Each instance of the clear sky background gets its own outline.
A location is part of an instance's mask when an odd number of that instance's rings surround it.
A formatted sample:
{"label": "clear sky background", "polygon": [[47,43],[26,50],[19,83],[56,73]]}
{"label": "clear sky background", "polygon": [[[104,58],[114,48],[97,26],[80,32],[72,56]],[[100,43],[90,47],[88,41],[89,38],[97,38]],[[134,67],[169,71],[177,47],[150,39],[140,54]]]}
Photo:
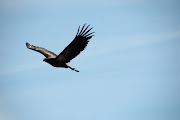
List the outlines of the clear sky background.
{"label": "clear sky background", "polygon": [[[179,110],[180,111],[180,0],[93,0],[89,1],[81,0],[0,0],[0,53],[1,57],[0,68],[0,120],[180,120]],[[55,68],[42,61],[44,56],[26,48],[25,43],[28,42],[34,45],[46,48],[58,54],[73,40],[77,31],[79,25],[83,25],[84,23],[91,24],[96,35],[92,38],[87,47],[82,53],[68,64],[81,72],[77,73],[69,69],[59,68]]]}

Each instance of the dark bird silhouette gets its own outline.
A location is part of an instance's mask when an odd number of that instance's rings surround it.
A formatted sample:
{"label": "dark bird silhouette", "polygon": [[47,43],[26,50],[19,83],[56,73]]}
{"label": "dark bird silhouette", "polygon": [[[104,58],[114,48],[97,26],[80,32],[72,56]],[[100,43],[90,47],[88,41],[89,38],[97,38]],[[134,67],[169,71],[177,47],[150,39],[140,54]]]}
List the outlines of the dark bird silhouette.
{"label": "dark bird silhouette", "polygon": [[77,72],[80,72],[74,68],[73,68],[66,64],[69,62],[74,58],[82,51],[84,50],[87,45],[89,41],[92,37],[94,32],[89,33],[92,28],[88,29],[90,25],[89,24],[86,28],[85,25],[86,25],[85,23],[80,31],[80,25],[79,27],[76,35],[73,41],[58,55],[44,48],[34,46],[28,43],[26,43],[27,48],[28,48],[35,51],[39,52],[45,56],[45,57],[47,57],[42,60],[50,64],[55,67],[59,67],[68,68]]}

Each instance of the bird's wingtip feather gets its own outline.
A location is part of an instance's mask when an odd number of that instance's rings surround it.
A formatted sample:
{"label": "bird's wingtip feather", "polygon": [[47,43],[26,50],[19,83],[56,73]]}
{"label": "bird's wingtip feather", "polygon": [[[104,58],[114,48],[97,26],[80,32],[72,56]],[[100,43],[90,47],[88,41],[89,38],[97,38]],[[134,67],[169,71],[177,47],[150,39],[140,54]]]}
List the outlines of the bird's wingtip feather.
{"label": "bird's wingtip feather", "polygon": [[[80,31],[80,25],[78,29],[78,31],[76,35],[76,38],[77,36],[84,36],[84,37],[87,37],[89,35],[93,34],[94,32],[91,33],[89,34],[88,33],[93,29],[93,27],[92,28],[88,29],[89,26],[90,26],[90,24],[89,25],[87,25],[87,27],[85,28],[86,25],[86,23],[84,24]],[[85,28],[85,29],[84,29]]]}
{"label": "bird's wingtip feather", "polygon": [[27,48],[31,48],[32,45],[27,42],[26,41],[26,46]]}

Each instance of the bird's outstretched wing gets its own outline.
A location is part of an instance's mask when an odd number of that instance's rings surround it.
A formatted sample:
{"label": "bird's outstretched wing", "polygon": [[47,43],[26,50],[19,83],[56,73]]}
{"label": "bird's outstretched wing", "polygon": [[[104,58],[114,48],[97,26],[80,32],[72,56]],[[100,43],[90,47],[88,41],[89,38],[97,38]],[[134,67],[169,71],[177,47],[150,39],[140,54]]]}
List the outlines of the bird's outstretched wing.
{"label": "bird's outstretched wing", "polygon": [[39,52],[45,56],[45,57],[50,58],[55,58],[58,56],[56,54],[43,48],[34,46],[28,43],[26,43],[27,48],[28,48],[35,51]]}
{"label": "bird's outstretched wing", "polygon": [[80,31],[80,25],[79,27],[76,35],[74,39],[57,57],[57,60],[60,61],[65,60],[66,63],[70,62],[70,60],[71,60],[77,56],[80,52],[84,50],[87,45],[89,41],[89,39],[91,39],[93,35],[92,35],[94,32],[89,33],[89,31],[93,28],[88,29],[88,27],[91,25],[88,25],[85,29],[85,25],[86,25],[85,23]]}

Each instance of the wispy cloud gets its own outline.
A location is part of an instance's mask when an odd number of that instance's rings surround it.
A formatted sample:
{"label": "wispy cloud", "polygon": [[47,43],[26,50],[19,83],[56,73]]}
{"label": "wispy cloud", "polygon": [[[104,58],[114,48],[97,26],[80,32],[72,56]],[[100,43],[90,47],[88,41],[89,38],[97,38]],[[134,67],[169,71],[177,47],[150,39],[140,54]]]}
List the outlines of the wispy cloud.
{"label": "wispy cloud", "polygon": [[46,65],[42,63],[44,62],[39,62],[37,63],[25,64],[12,67],[5,68],[1,68],[0,71],[0,75],[7,75],[16,73],[24,71],[33,69],[38,68],[45,66]]}
{"label": "wispy cloud", "polygon": [[8,0],[1,2],[1,3],[0,7],[3,8],[18,8],[28,6],[40,5],[57,6],[62,7],[66,5],[68,8],[68,6],[81,5],[88,5],[88,6],[90,5],[102,7],[100,6],[114,6],[121,5],[119,6],[130,5],[145,3],[143,2],[147,0],[125,0],[127,1],[121,0],[114,0],[110,1],[104,0],[93,0],[89,1],[79,0],[73,1],[75,0],[12,0],[14,1],[10,0]]}
{"label": "wispy cloud", "polygon": [[176,31],[176,32],[169,33],[157,34],[139,35],[128,37],[124,37],[112,38],[108,40],[104,39],[103,40],[103,44],[102,41],[99,42],[94,45],[94,47],[97,46],[103,46],[101,47],[97,47],[92,51],[91,49],[91,52],[87,55],[93,55],[106,54],[118,51],[129,49],[135,48],[143,46],[151,45],[152,44],[156,44],[162,42],[178,39],[180,39],[180,31]]}
{"label": "wispy cloud", "polygon": [[[152,35],[153,34],[145,35],[139,35],[128,37],[111,38],[111,40],[105,40],[105,38],[102,44],[102,41],[98,42],[96,42],[94,46],[95,48],[90,50],[89,52],[87,51],[82,53],[86,56],[94,56],[102,54],[110,54],[114,52],[120,51],[128,49],[131,49],[139,47],[146,46],[153,44],[156,44],[162,42],[178,39],[180,39],[180,31],[176,31],[176,32],[160,34]],[[15,66],[11,68],[1,68],[0,73],[0,75],[7,75],[20,72],[23,71],[29,70],[37,68],[40,68],[46,65],[42,62],[37,62],[39,63],[34,63],[21,65]],[[83,60],[83,56],[81,55],[77,58],[82,58]],[[97,47],[97,46],[101,46],[102,47]]]}

